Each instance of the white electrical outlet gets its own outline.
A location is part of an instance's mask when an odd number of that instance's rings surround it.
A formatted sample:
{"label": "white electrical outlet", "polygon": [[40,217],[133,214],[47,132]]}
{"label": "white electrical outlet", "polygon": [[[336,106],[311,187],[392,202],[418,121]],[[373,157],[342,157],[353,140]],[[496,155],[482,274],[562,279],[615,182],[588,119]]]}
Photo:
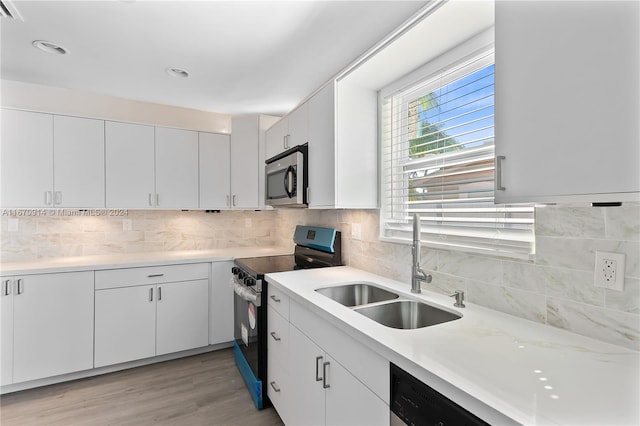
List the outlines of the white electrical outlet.
{"label": "white electrical outlet", "polygon": [[132,229],[132,219],[123,219],[123,231],[131,231]]}
{"label": "white electrical outlet", "polygon": [[611,289],[622,291],[624,287],[625,261],[625,254],[604,252],[596,251],[595,260],[594,280],[597,287],[601,287]]}
{"label": "white electrical outlet", "polygon": [[352,223],[351,226],[351,238],[355,240],[361,240],[362,238],[362,229],[361,224],[357,223]]}

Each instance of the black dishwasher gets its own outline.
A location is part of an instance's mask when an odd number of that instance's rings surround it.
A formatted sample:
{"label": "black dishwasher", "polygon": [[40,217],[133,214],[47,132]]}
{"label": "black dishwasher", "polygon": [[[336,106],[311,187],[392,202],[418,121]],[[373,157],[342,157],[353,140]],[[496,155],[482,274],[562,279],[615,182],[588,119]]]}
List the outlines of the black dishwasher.
{"label": "black dishwasher", "polygon": [[391,376],[391,425],[410,425],[414,426],[429,425],[442,426],[451,425],[460,426],[467,425],[472,426],[489,424],[482,420],[395,365],[391,363],[390,372]]}

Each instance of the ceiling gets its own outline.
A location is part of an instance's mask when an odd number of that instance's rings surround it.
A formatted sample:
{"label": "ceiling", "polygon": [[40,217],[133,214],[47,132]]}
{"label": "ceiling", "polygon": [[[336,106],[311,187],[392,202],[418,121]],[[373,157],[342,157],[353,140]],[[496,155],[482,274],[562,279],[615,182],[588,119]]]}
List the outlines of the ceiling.
{"label": "ceiling", "polygon": [[[1,18],[1,75],[4,79],[93,92],[124,98],[228,114],[262,113],[285,114],[317,88],[365,52],[425,5],[427,1],[183,1],[114,0],[108,1],[30,1],[12,0],[13,4],[23,19]],[[45,53],[31,46],[34,39],[55,42],[69,51],[64,55]],[[189,70],[189,78],[170,77],[165,71],[169,66]]]}

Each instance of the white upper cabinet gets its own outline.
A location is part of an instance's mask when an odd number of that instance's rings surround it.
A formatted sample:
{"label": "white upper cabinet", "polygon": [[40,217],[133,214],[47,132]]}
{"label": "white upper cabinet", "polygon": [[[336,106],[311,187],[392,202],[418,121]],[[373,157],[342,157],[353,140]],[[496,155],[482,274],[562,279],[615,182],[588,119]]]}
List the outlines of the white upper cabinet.
{"label": "white upper cabinet", "polygon": [[99,208],[105,206],[105,166],[104,121],[92,119],[63,116],[54,116],[54,154],[53,158],[54,172],[54,203],[55,207]]}
{"label": "white upper cabinet", "polygon": [[257,209],[264,208],[264,175],[265,157],[264,153],[265,139],[265,130],[274,124],[278,118],[264,115],[251,115],[247,116],[234,117],[232,121],[231,148],[231,207],[235,209]]}
{"label": "white upper cabinet", "polygon": [[198,208],[198,174],[198,133],[194,131],[159,127],[155,129],[155,166],[156,208],[181,209]]}
{"label": "white upper cabinet", "polygon": [[287,149],[300,145],[302,145],[308,142],[308,123],[309,119],[308,106],[308,101],[297,108],[288,115],[288,132],[287,143],[285,147]]}
{"label": "white upper cabinet", "polygon": [[308,127],[309,208],[376,208],[378,187],[377,170],[377,139],[376,134],[377,100],[375,92],[361,89],[357,86],[345,82],[329,83],[308,101],[309,121]]}
{"label": "white upper cabinet", "polygon": [[265,160],[271,158],[287,149],[285,149],[286,144],[286,140],[288,133],[288,118],[286,117],[281,119],[266,131],[266,149]]}
{"label": "white upper cabinet", "polygon": [[106,207],[183,209],[198,208],[198,132],[117,122],[106,122]]}
{"label": "white upper cabinet", "polygon": [[500,1],[496,3],[495,127],[497,164],[502,190],[496,190],[496,203],[581,201],[596,202],[637,200],[640,189],[640,68],[640,26],[639,22],[640,2],[555,2],[550,6],[547,2],[527,1],[518,2]]}
{"label": "white upper cabinet", "polygon": [[2,114],[2,205],[6,207],[43,207],[47,208],[56,207],[97,208],[105,206],[104,183],[104,121],[98,120],[3,109]]}
{"label": "white upper cabinet", "polygon": [[1,197],[3,207],[53,207],[53,115],[37,113],[2,109],[1,142]]}
{"label": "white upper cabinet", "polygon": [[142,125],[116,122],[105,122],[106,146],[106,207],[137,208],[151,208],[155,206],[154,127]]}
{"label": "white upper cabinet", "polygon": [[303,104],[281,119],[266,131],[266,152],[265,159],[268,159],[296,146],[304,144],[308,142],[308,128],[309,116],[308,102]]}
{"label": "white upper cabinet", "polygon": [[200,209],[218,210],[230,208],[230,182],[231,164],[230,135],[206,133],[200,132],[198,136],[199,138],[199,205]]}

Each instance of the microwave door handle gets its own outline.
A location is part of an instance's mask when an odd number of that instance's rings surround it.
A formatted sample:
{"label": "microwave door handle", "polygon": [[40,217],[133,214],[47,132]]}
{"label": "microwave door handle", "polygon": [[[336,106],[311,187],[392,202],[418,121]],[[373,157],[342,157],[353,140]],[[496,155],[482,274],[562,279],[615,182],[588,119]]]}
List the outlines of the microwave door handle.
{"label": "microwave door handle", "polygon": [[289,166],[285,174],[284,181],[284,188],[286,193],[289,198],[292,198],[293,194],[293,179],[295,172],[295,170],[293,166]]}

